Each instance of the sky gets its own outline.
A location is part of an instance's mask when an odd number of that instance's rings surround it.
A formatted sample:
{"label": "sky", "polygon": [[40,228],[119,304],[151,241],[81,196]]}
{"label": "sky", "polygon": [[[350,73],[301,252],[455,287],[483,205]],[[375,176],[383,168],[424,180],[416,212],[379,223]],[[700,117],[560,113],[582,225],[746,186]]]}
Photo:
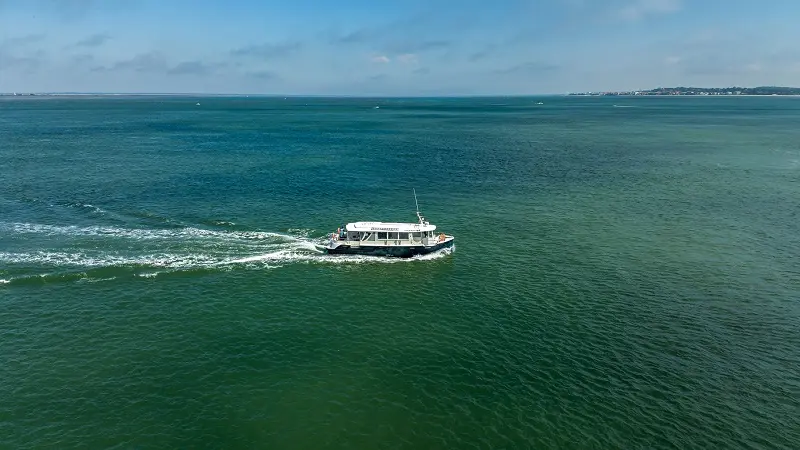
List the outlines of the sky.
{"label": "sky", "polygon": [[800,0],[407,0],[0,0],[0,92],[79,92],[334,95],[527,95],[593,91],[633,90],[669,86],[723,87],[773,85],[800,87]]}

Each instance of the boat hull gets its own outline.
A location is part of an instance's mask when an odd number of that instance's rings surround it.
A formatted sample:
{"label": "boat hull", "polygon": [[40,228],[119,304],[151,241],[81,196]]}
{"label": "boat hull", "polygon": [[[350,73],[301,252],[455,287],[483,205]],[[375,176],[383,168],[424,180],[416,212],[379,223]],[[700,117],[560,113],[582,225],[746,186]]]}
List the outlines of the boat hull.
{"label": "boat hull", "polygon": [[446,248],[450,248],[455,244],[452,238],[432,246],[359,246],[352,247],[348,245],[339,245],[333,248],[329,247],[326,248],[327,253],[330,254],[380,256],[406,258],[431,253]]}

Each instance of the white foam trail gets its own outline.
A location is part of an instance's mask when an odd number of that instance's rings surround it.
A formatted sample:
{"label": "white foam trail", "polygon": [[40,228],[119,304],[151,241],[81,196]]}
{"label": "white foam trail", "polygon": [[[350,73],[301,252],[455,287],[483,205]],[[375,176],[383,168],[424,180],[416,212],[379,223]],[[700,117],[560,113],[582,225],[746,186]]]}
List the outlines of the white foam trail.
{"label": "white foam trail", "polygon": [[279,251],[275,252],[261,255],[257,255],[236,259],[232,259],[227,261],[223,261],[222,264],[240,264],[261,261],[284,259],[287,252],[285,251]]}
{"label": "white foam trail", "polygon": [[297,239],[297,237],[280,233],[247,231],[222,231],[208,230],[191,227],[168,229],[123,228],[107,226],[80,227],[76,226],[59,226],[24,223],[8,223],[0,222],[0,230],[6,230],[20,234],[58,235],[81,237],[115,237],[141,240],[187,238],[208,238],[254,240],[277,239],[285,239],[290,240]]}
{"label": "white foam trail", "polygon": [[27,264],[61,266],[91,267],[124,266],[136,265],[162,267],[185,268],[212,265],[220,259],[211,255],[193,254],[186,255],[174,254],[155,254],[132,256],[123,256],[103,254],[94,255],[78,252],[73,253],[65,252],[56,252],[40,251],[29,253],[16,253],[0,252],[0,261],[15,264]]}
{"label": "white foam trail", "polygon": [[[358,255],[334,255],[305,253],[289,250],[285,250],[237,258],[222,259],[209,255],[165,255],[132,257],[128,258],[103,256],[92,257],[87,255],[49,252],[39,252],[35,254],[0,254],[0,260],[9,263],[16,263],[87,269],[107,267],[144,267],[166,269],[161,271],[138,273],[133,275],[145,278],[151,278],[170,272],[197,269],[231,268],[262,269],[275,269],[287,264],[321,264],[344,265],[379,264],[398,264],[437,260],[452,253],[452,249],[444,249],[425,255],[421,255],[410,258],[404,258]],[[12,280],[0,280],[0,284],[10,283]],[[43,278],[54,274],[43,274]]]}
{"label": "white foam trail", "polygon": [[[455,247],[447,248],[423,255],[419,255],[409,258],[361,255],[329,255],[320,250],[313,243],[300,243],[304,244],[267,253],[248,256],[241,258],[234,258],[223,261],[219,265],[247,264],[261,262],[283,263],[300,262],[314,262],[336,264],[391,263],[397,263],[434,260],[442,258],[453,253]],[[313,250],[313,253],[299,250]]]}
{"label": "white foam trail", "polygon": [[292,228],[287,230],[287,232],[292,233],[292,235],[300,237],[308,238],[310,235],[315,230],[309,229],[296,228]]}
{"label": "white foam trail", "polygon": [[[392,263],[434,260],[450,254],[453,249],[444,249],[430,254],[407,258],[398,258],[357,255],[328,255],[321,249],[327,241],[327,237],[308,238],[314,231],[307,229],[293,229],[294,236],[280,233],[248,231],[218,231],[189,227],[174,229],[130,229],[107,226],[82,227],[0,222],[0,230],[9,230],[19,234],[33,234],[41,236],[53,236],[130,239],[131,243],[114,252],[99,250],[93,245],[73,250],[50,249],[31,252],[0,252],[0,262],[10,264],[79,268],[118,267],[132,266],[168,269],[167,271],[228,267],[273,268],[290,263],[352,264],[374,263]],[[162,271],[135,274],[142,277],[155,277]]]}
{"label": "white foam trail", "polygon": [[4,279],[0,279],[0,284],[6,284],[11,282],[11,280]]}

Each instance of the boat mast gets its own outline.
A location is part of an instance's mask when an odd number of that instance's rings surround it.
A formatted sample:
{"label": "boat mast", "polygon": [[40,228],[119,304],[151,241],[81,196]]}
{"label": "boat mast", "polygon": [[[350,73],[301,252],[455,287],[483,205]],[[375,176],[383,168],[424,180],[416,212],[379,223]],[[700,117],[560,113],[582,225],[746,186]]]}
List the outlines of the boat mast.
{"label": "boat mast", "polygon": [[415,200],[416,210],[416,214],[419,220],[420,224],[424,224],[424,219],[421,215],[419,211],[419,207],[417,198],[415,190],[415,188],[412,188],[413,190]]}

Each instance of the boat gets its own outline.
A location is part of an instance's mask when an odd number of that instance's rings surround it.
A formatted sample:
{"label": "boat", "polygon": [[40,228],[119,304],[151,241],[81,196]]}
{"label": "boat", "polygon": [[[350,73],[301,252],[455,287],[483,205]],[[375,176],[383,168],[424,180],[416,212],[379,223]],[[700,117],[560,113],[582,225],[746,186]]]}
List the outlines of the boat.
{"label": "boat", "polygon": [[329,242],[325,248],[327,253],[334,255],[338,254],[398,257],[406,258],[430,253],[446,248],[451,248],[454,244],[454,236],[435,231],[437,227],[426,220],[420,213],[415,191],[414,193],[417,219],[416,223],[373,222],[367,221],[348,223],[329,236]]}

